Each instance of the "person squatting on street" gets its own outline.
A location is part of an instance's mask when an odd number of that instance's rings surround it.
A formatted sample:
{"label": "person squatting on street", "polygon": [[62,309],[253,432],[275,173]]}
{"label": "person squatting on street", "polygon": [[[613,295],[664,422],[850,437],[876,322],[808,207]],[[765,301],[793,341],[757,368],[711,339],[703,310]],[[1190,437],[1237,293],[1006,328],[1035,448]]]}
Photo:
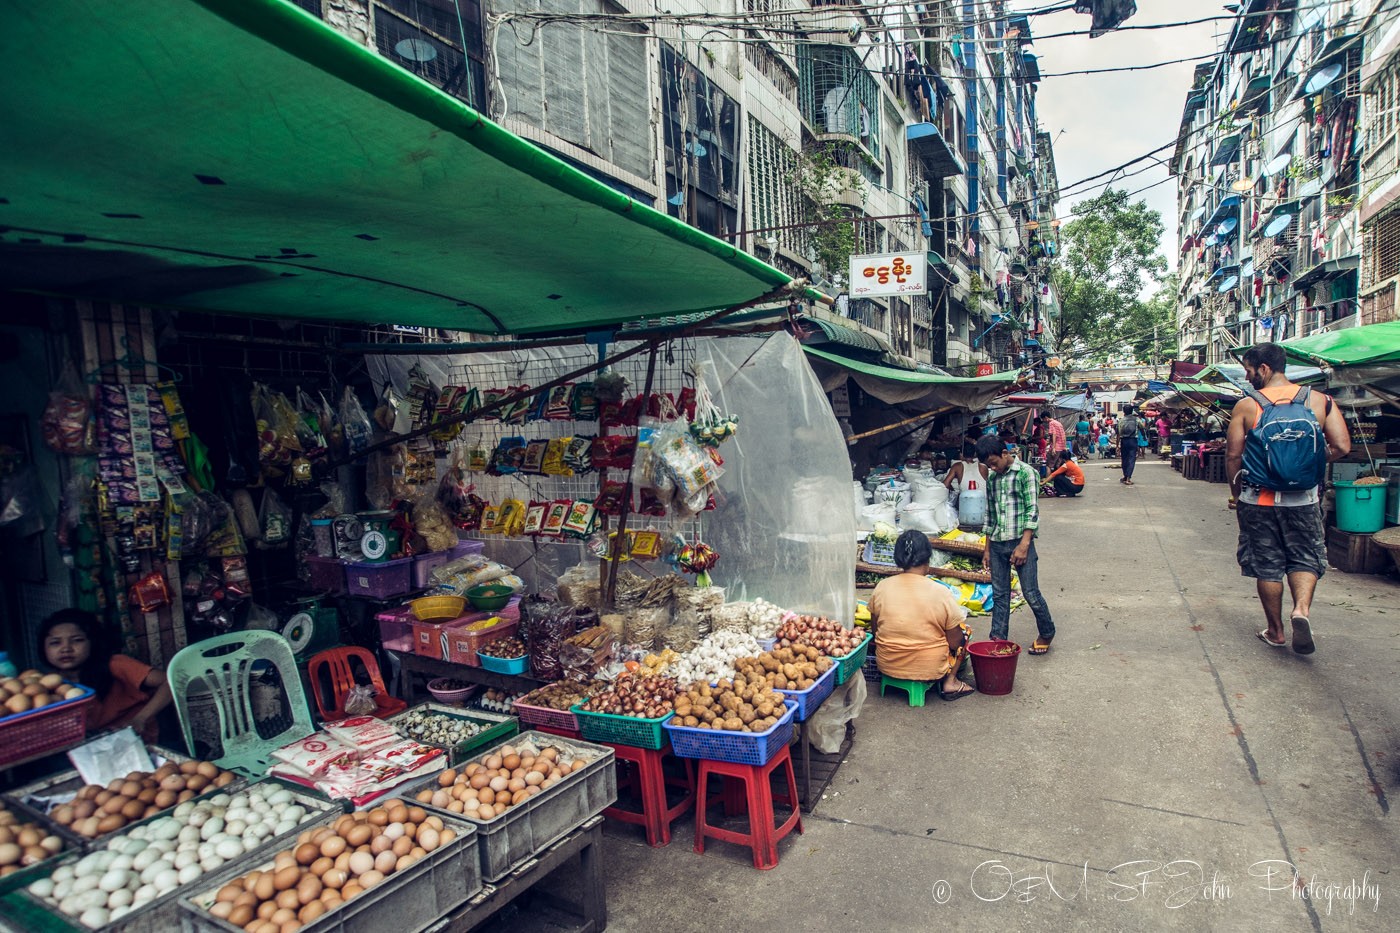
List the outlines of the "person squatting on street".
{"label": "person squatting on street", "polygon": [[1050,463],[1052,470],[1041,482],[1042,486],[1051,486],[1058,497],[1074,497],[1083,491],[1085,483],[1084,473],[1074,458],[1064,457],[1057,463]]}
{"label": "person squatting on street", "polygon": [[942,699],[951,702],[975,691],[957,678],[957,673],[965,657],[972,630],[964,623],[965,613],[947,588],[929,579],[931,548],[926,533],[911,529],[903,532],[896,541],[894,551],[895,562],[903,572],[883,579],[875,588],[868,603],[874,637],[877,666],[883,675],[901,680],[938,681]]}
{"label": "person squatting on street", "polygon": [[982,438],[976,446],[979,460],[988,467],[986,546],[983,555],[983,567],[991,570],[993,593],[991,639],[1006,639],[1009,631],[1012,567],[1019,571],[1022,595],[1033,612],[1039,635],[1028,650],[1028,654],[1039,655],[1048,653],[1056,630],[1048,606],[1038,587],[1037,562],[1034,538],[1038,532],[1038,500],[1039,478],[1035,470],[1005,450],[997,438]]}
{"label": "person squatting on street", "polygon": [[1254,577],[1268,627],[1255,635],[1272,647],[1287,646],[1282,617],[1283,580],[1286,576],[1293,603],[1290,613],[1293,652],[1310,655],[1315,649],[1310,619],[1312,597],[1328,561],[1318,493],[1329,461],[1348,455],[1352,443],[1345,421],[1330,397],[1296,385],[1285,378],[1286,354],[1277,344],[1265,343],[1252,347],[1242,358],[1250,390],[1234,407],[1227,434],[1226,465],[1232,494],[1236,500],[1239,535],[1237,557],[1243,575]]}

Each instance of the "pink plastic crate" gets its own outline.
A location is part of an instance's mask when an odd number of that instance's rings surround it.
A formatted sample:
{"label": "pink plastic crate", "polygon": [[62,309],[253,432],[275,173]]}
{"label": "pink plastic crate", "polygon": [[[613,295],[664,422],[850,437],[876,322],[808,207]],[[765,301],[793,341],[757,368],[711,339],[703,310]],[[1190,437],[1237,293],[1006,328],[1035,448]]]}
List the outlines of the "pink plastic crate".
{"label": "pink plastic crate", "polygon": [[376,615],[382,646],[386,649],[408,653],[414,651],[414,635],[412,625],[414,618],[410,606],[404,605],[391,610],[387,610]]}
{"label": "pink plastic crate", "polygon": [[345,589],[350,595],[368,597],[374,599],[384,599],[405,594],[411,590],[411,579],[413,558],[403,558],[379,563],[345,562]]}
{"label": "pink plastic crate", "polygon": [[445,654],[443,659],[454,663],[476,667],[482,666],[476,652],[481,646],[495,639],[516,634],[518,627],[518,615],[516,620],[503,619],[498,625],[476,632],[468,631],[466,626],[483,618],[490,618],[494,613],[475,613],[455,621],[441,632]]}
{"label": "pink plastic crate", "polygon": [[345,565],[338,559],[313,556],[306,557],[309,570],[309,582],[312,588],[334,595],[343,595],[346,591]]}

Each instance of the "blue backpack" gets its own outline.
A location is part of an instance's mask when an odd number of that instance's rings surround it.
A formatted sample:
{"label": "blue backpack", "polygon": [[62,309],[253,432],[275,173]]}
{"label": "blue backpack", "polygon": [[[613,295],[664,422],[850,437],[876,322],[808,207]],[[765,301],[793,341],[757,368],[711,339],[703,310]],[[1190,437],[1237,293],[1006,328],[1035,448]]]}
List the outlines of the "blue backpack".
{"label": "blue backpack", "polygon": [[1249,397],[1260,406],[1261,412],[1254,426],[1247,434],[1243,459],[1243,481],[1250,486],[1275,491],[1296,491],[1314,488],[1324,481],[1328,458],[1327,446],[1322,426],[1309,406],[1310,390],[1302,386],[1291,401],[1274,404],[1251,386],[1245,389]]}

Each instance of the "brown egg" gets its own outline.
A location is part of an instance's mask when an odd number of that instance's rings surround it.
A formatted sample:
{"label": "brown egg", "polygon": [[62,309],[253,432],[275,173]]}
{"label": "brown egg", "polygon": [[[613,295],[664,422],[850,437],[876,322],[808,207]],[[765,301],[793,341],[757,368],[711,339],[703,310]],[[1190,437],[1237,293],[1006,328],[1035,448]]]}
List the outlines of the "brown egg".
{"label": "brown egg", "polygon": [[270,922],[276,924],[280,930],[281,925],[295,919],[297,914],[294,910],[287,908],[279,908],[268,918]]}
{"label": "brown egg", "polygon": [[295,886],[278,892],[275,899],[275,903],[278,908],[298,909],[302,903],[298,894],[298,887]]}
{"label": "brown egg", "polygon": [[32,696],[32,709],[38,709],[44,707],[56,701],[52,695],[42,690]]}
{"label": "brown egg", "polygon": [[486,788],[490,782],[491,778],[483,772],[473,775],[469,782],[472,789],[479,790]]}
{"label": "brown egg", "polygon": [[348,881],[349,877],[347,870],[337,868],[332,868],[324,873],[320,878],[324,889],[338,890]]}
{"label": "brown egg", "polygon": [[200,774],[186,775],[185,782],[186,789],[193,791],[197,793],[203,790],[210,785],[210,779]]}
{"label": "brown egg", "polygon": [[277,891],[276,880],[276,874],[273,872],[265,872],[261,876],[253,890],[259,901],[267,901],[274,897]]}
{"label": "brown egg", "polygon": [[384,881],[384,874],[375,869],[360,876],[357,880],[361,888],[367,890]]}
{"label": "brown egg", "polygon": [[512,753],[503,757],[499,766],[509,770],[513,770],[521,766],[521,757],[517,754]]}
{"label": "brown egg", "polygon": [[160,781],[169,776],[178,772],[179,770],[176,764],[168,762],[158,768],[151,775],[155,780]]}
{"label": "brown egg", "polygon": [[498,806],[504,804],[509,805],[513,794],[508,790],[501,790],[496,792],[495,797],[495,802]]}
{"label": "brown egg", "polygon": [[234,906],[245,905],[255,909],[260,901],[256,893],[249,891],[245,891],[233,900]]}
{"label": "brown egg", "polygon": [[426,850],[420,846],[416,846],[410,851],[409,856],[415,860],[421,858],[427,854]]}
{"label": "brown egg", "polygon": [[267,921],[278,908],[275,900],[263,902],[256,907],[255,912],[256,918]]}
{"label": "brown egg", "polygon": [[146,809],[146,805],[138,799],[130,799],[121,809],[121,815],[128,820],[135,820],[141,818],[144,814]]}
{"label": "brown egg", "polygon": [[356,824],[343,834],[346,842],[352,847],[356,848],[369,842],[373,837],[375,833],[373,827],[368,824]]}
{"label": "brown egg", "polygon": [[189,789],[181,790],[177,797],[177,803],[182,803],[196,796],[196,792]]}
{"label": "brown egg", "polygon": [[42,837],[38,831],[31,826],[26,826],[20,829],[13,840],[22,848],[27,848],[37,845]]}
{"label": "brown egg", "polygon": [[408,809],[408,820],[416,824],[422,823],[428,816],[427,811],[420,807],[412,807]]}
{"label": "brown egg", "polygon": [[497,814],[494,806],[487,804],[482,804],[475,813],[477,818],[483,820],[488,820],[493,818]]}
{"label": "brown egg", "polygon": [[127,780],[120,785],[118,792],[123,796],[131,798],[135,798],[139,796],[143,789],[142,785],[139,781]]}
{"label": "brown egg", "polygon": [[39,684],[35,682],[27,685],[21,691],[22,695],[32,698],[48,692]]}
{"label": "brown egg", "polygon": [[213,780],[213,786],[217,788],[223,788],[229,785],[236,779],[236,775],[231,772],[222,772]]}
{"label": "brown egg", "polygon": [[332,835],[321,843],[319,851],[321,855],[328,857],[333,859],[342,853],[346,851],[347,844],[345,839],[337,835]]}
{"label": "brown egg", "polygon": [[420,831],[417,840],[418,844],[426,851],[431,852],[439,846],[440,840],[439,832],[431,828],[426,827]]}
{"label": "brown egg", "polygon": [[226,919],[231,915],[234,905],[231,901],[227,902],[217,902],[209,907],[210,914],[221,919]]}
{"label": "brown egg", "polygon": [[298,865],[294,852],[288,851],[281,851],[274,858],[274,871],[290,866]]}
{"label": "brown egg", "polygon": [[312,843],[308,842],[300,845],[294,850],[294,857],[296,862],[301,865],[309,865],[317,859],[321,854],[318,846]]}
{"label": "brown egg", "polygon": [[343,903],[343,899],[339,891],[332,889],[325,889],[320,900],[327,911],[333,909]]}
{"label": "brown egg", "polygon": [[167,776],[160,781],[160,789],[171,791],[178,793],[185,789],[185,777],[181,774],[172,774]]}
{"label": "brown egg", "polygon": [[423,826],[435,829],[441,832],[444,825],[442,819],[435,815],[429,815],[422,823]]}
{"label": "brown egg", "polygon": [[406,837],[401,837],[394,841],[390,851],[394,856],[401,856],[408,853],[413,847],[413,840]]}
{"label": "brown egg", "polygon": [[283,891],[294,887],[301,876],[301,870],[295,866],[289,866],[276,872],[274,876],[274,885],[277,891]]}
{"label": "brown egg", "polygon": [[332,859],[323,856],[317,858],[310,864],[309,869],[310,873],[318,878],[333,867],[334,863]]}
{"label": "brown egg", "polygon": [[411,854],[399,858],[396,862],[393,870],[396,872],[404,870],[413,864],[418,858]]}
{"label": "brown egg", "polygon": [[457,777],[457,772],[453,769],[447,769],[439,774],[438,779],[439,785],[445,787],[453,783]]}
{"label": "brown egg", "polygon": [[237,927],[245,927],[255,916],[253,908],[247,905],[240,905],[234,907],[229,914],[227,920],[233,925]]}
{"label": "brown egg", "polygon": [[136,799],[145,804],[154,804],[160,792],[157,787],[145,787],[136,795]]}
{"label": "brown egg", "polygon": [[385,826],[390,822],[388,812],[381,808],[376,808],[368,812],[367,821],[376,826]]}
{"label": "brown egg", "polygon": [[347,881],[339,891],[343,900],[350,900],[364,890],[363,886],[356,881]]}
{"label": "brown egg", "polygon": [[398,806],[389,810],[389,815],[390,823],[402,823],[406,821],[408,813],[407,808],[402,806]]}
{"label": "brown egg", "polygon": [[244,889],[237,883],[229,883],[219,890],[216,896],[216,901],[221,902],[227,901],[232,902],[240,894],[244,893]]}
{"label": "brown egg", "polygon": [[183,774],[190,775],[198,773],[199,762],[195,761],[186,761],[178,764],[178,770]]}
{"label": "brown egg", "polygon": [[382,834],[374,837],[370,844],[370,852],[376,855],[392,847],[394,840],[387,836]]}
{"label": "brown egg", "polygon": [[162,789],[156,792],[152,801],[155,806],[161,809],[167,809],[176,804],[177,794],[175,791]]}
{"label": "brown egg", "polygon": [[381,853],[374,859],[373,868],[382,874],[387,874],[391,873],[400,855],[391,850]]}
{"label": "brown egg", "polygon": [[207,778],[212,779],[219,775],[220,770],[217,766],[210,762],[205,761],[197,763],[196,768],[197,773]]}
{"label": "brown egg", "polygon": [[299,907],[317,899],[323,889],[323,885],[319,878],[313,875],[309,875],[302,878],[295,890],[299,900]]}
{"label": "brown egg", "polygon": [[318,899],[309,903],[302,907],[298,914],[298,918],[303,924],[309,923],[325,913],[327,908],[324,902]]}
{"label": "brown egg", "polygon": [[318,846],[326,839],[336,835],[335,831],[330,827],[320,827],[312,832],[309,841]]}
{"label": "brown egg", "polygon": [[503,758],[499,755],[491,755],[484,762],[486,768],[490,771],[494,771],[501,768],[503,765]]}
{"label": "brown egg", "polygon": [[352,856],[351,852],[348,850],[338,855],[334,860],[334,868],[344,871],[348,870],[349,862]]}
{"label": "brown egg", "polygon": [[118,814],[110,814],[98,820],[97,829],[98,835],[116,831],[125,825],[125,821],[123,817]]}

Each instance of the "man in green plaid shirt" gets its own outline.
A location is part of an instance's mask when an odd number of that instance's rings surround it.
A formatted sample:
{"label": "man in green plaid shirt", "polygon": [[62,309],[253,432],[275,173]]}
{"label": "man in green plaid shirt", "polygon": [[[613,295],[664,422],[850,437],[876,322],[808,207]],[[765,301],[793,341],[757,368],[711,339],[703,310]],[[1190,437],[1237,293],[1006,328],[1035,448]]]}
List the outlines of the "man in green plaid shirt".
{"label": "man in green plaid shirt", "polygon": [[978,460],[988,467],[988,514],[983,566],[991,570],[993,593],[991,639],[1007,639],[1009,631],[1012,567],[1018,569],[1022,594],[1033,613],[1038,627],[1038,636],[1028,650],[1028,654],[1039,655],[1049,652],[1055,629],[1049,608],[1038,587],[1037,558],[1034,542],[1038,529],[1038,502],[1039,476],[1031,467],[1020,460],[996,437],[982,437],[977,444]]}

